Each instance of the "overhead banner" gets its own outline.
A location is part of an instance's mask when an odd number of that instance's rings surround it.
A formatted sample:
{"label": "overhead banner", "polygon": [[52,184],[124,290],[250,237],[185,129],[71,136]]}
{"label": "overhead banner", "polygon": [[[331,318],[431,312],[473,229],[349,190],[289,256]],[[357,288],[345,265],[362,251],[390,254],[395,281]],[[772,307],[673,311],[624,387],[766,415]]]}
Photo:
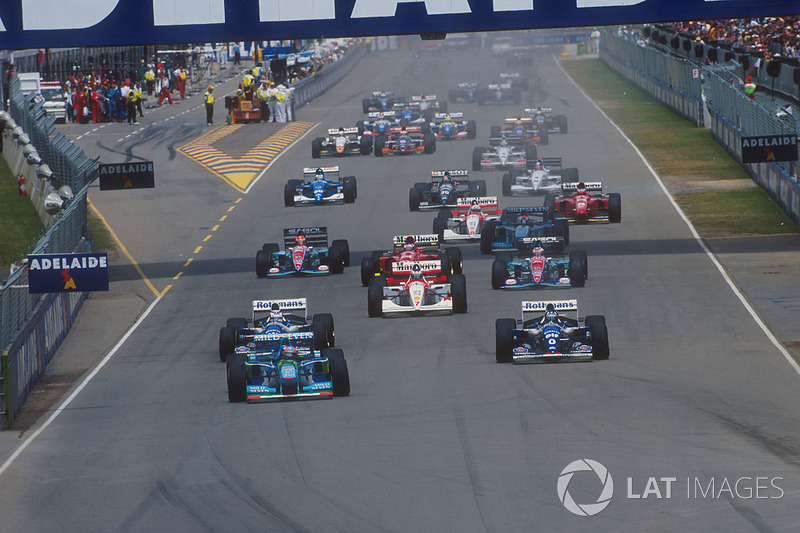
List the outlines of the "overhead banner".
{"label": "overhead banner", "polygon": [[277,39],[413,34],[440,32],[460,32],[645,23],[652,22],[774,16],[797,13],[797,1],[777,0],[393,0],[187,0],[3,0],[0,4],[0,49],[10,49],[174,43],[220,42]]}
{"label": "overhead banner", "polygon": [[30,293],[109,291],[109,281],[107,253],[80,253],[78,254],[38,254],[28,255],[28,276]]}
{"label": "overhead banner", "polygon": [[154,165],[152,161],[141,161],[137,162],[108,164],[100,164],[98,168],[100,191],[149,188],[155,188],[154,173]]}
{"label": "overhead banner", "polygon": [[798,161],[797,135],[773,135],[771,136],[753,136],[741,138],[742,163],[754,163],[788,161]]}

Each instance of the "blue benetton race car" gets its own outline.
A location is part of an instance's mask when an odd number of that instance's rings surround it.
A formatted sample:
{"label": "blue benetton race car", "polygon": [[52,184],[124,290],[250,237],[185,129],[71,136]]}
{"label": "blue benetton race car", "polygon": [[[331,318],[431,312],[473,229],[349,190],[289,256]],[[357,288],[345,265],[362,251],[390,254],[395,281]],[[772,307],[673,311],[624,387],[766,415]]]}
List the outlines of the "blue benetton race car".
{"label": "blue benetton race car", "polygon": [[285,206],[305,205],[317,205],[331,203],[353,203],[357,196],[357,182],[354,176],[341,177],[339,166],[303,168],[303,180],[295,179],[289,179],[284,188],[284,200]]}
{"label": "blue benetton race car", "polygon": [[542,246],[548,254],[563,254],[563,247],[569,244],[569,225],[567,220],[559,218],[553,219],[548,218],[548,209],[544,206],[532,206],[530,207],[512,207],[504,209],[499,221],[495,220],[487,221],[481,233],[480,248],[482,253],[487,254],[495,252],[513,252],[528,253],[535,244]]}
{"label": "blue benetton race car", "polygon": [[259,278],[298,275],[317,275],[340,274],[350,262],[349,242],[344,239],[334,240],[328,248],[328,236],[326,227],[307,227],[303,228],[288,228],[283,231],[285,251],[280,251],[277,243],[265,243],[256,255],[256,273]]}
{"label": "blue benetton race car", "polygon": [[[558,301],[522,301],[522,320],[518,321],[512,318],[501,318],[496,320],[496,362],[501,363],[524,363],[538,361],[585,360],[603,360],[609,357],[608,335],[604,315],[586,316],[581,326],[576,300],[562,300]],[[566,316],[566,312],[574,312],[574,316]]]}

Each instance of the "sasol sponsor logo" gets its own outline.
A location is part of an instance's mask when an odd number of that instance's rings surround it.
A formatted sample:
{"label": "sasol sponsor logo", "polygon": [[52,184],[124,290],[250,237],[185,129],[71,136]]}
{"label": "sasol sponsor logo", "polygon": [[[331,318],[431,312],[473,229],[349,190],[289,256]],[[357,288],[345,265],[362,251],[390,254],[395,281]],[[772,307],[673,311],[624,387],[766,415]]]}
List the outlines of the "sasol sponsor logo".
{"label": "sasol sponsor logo", "polygon": [[286,235],[296,235],[297,233],[301,233],[306,235],[313,234],[323,234],[327,233],[327,227],[308,227],[306,228],[289,228],[284,230]]}

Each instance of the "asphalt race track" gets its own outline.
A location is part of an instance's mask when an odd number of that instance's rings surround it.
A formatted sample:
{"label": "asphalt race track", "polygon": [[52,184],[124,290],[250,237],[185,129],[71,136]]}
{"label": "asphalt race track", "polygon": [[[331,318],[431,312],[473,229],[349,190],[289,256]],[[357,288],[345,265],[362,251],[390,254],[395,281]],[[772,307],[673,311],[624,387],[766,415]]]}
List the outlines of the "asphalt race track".
{"label": "asphalt race track", "polygon": [[[483,49],[414,58],[411,52],[372,53],[339,85],[298,113],[298,119],[320,124],[277,160],[264,176],[244,195],[175,150],[207,129],[200,106],[125,138],[133,127],[113,125],[79,141],[89,154],[154,160],[158,174],[156,190],[91,194],[93,200],[158,291],[173,285],[128,340],[75,399],[0,476],[0,529],[7,531],[791,531],[800,530],[800,406],[799,376],[758,328],[628,143],[559,68],[552,49],[540,48],[530,73],[531,89],[522,103],[550,107],[569,118],[569,134],[551,136],[541,155],[564,157],[565,166],[578,167],[583,179],[604,181],[606,191],[622,193],[622,224],[571,227],[571,250],[587,250],[591,274],[584,289],[503,292],[490,289],[490,257],[480,255],[476,244],[462,246],[470,309],[465,315],[369,319],[357,264],[366,253],[389,247],[393,234],[430,232],[434,214],[408,212],[408,188],[437,168],[470,168],[473,146],[487,144],[490,126],[518,113],[515,106],[450,105],[478,121],[477,141],[438,142],[435,155],[326,159],[359,179],[356,204],[297,208],[282,207],[283,184],[311,164],[310,141],[329,127],[352,126],[361,117],[361,99],[374,89],[441,96],[460,81],[485,81],[505,70]],[[307,296],[311,312],[333,312],[337,339],[349,363],[352,393],[348,398],[248,405],[227,402],[225,368],[217,356],[218,331],[228,317],[247,316],[251,299]],[[519,315],[522,299],[577,298],[581,314],[605,314],[612,348],[608,362],[501,366],[494,362],[494,320]],[[254,255],[264,242],[279,242],[283,227],[326,224],[332,238],[348,238],[353,262],[343,275],[311,279],[256,279]],[[607,509],[592,517],[574,516],[560,502],[556,484],[564,467],[580,458],[601,462],[613,478],[614,492]],[[576,472],[567,489],[577,504],[595,504],[602,489],[598,476]],[[236,131],[243,152],[277,127],[253,124]],[[472,172],[487,181],[489,194],[500,194],[501,172]],[[540,205],[541,199],[501,199],[501,205]],[[133,269],[118,269],[117,280],[136,279]]]}

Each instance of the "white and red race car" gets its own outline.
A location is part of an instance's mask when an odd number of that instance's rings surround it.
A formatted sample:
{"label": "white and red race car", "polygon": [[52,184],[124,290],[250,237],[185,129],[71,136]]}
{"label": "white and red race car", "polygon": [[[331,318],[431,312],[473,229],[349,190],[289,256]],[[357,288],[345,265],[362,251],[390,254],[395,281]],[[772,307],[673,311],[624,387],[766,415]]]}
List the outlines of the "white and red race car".
{"label": "white and red race car", "polygon": [[498,197],[458,198],[457,208],[452,211],[441,210],[433,222],[433,232],[438,235],[440,242],[465,241],[480,241],[482,229],[488,220],[499,220],[502,212],[498,205]]}
{"label": "white and red race car", "polygon": [[452,274],[448,279],[442,271],[441,260],[430,261],[398,261],[392,263],[392,272],[387,276],[374,277],[370,280],[368,288],[368,316],[379,317],[389,313],[412,313],[417,314],[431,312],[462,313],[467,312],[466,283],[464,274]]}

